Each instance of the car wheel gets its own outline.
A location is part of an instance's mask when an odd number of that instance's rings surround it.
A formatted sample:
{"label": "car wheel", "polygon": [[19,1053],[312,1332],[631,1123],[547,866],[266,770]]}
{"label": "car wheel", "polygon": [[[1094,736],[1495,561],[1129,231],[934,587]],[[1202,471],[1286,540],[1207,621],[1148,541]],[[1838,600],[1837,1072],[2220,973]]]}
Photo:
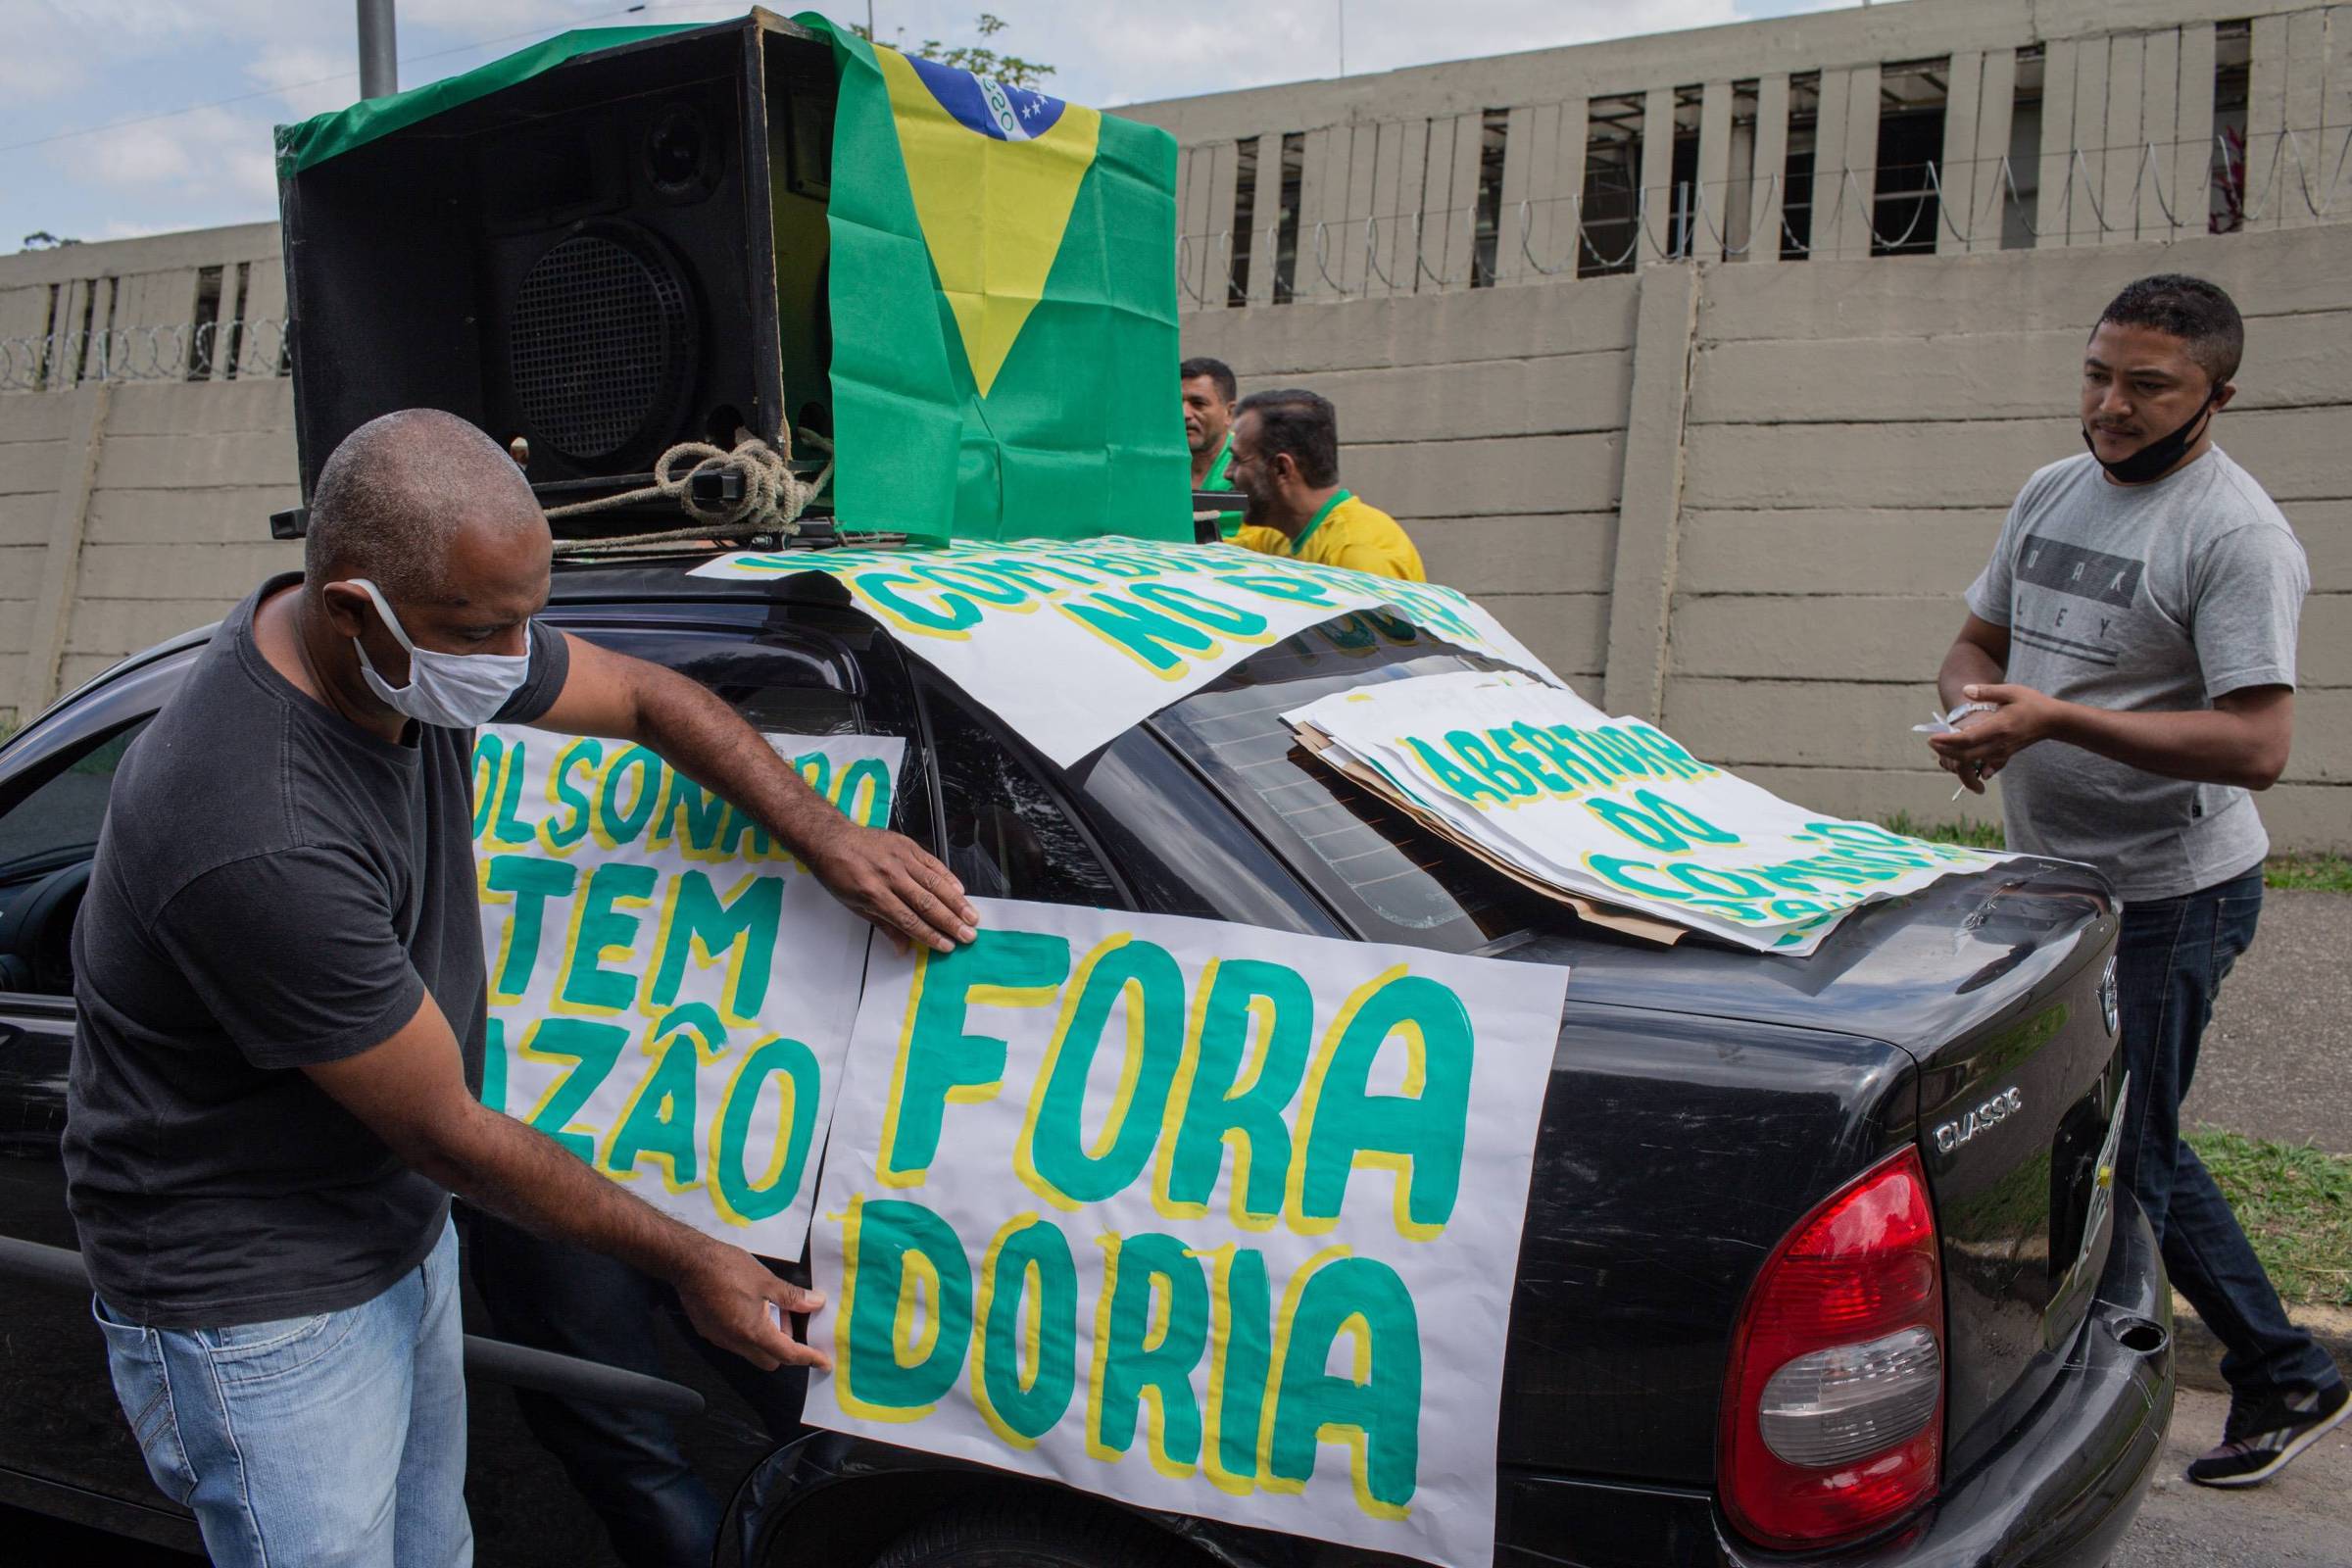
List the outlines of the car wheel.
{"label": "car wheel", "polygon": [[897,1540],[874,1561],[873,1568],[1191,1568],[1200,1561],[1187,1547],[1146,1525],[1108,1513],[1074,1515],[1054,1512],[1043,1504],[1029,1508],[998,1506],[954,1510],[935,1516]]}

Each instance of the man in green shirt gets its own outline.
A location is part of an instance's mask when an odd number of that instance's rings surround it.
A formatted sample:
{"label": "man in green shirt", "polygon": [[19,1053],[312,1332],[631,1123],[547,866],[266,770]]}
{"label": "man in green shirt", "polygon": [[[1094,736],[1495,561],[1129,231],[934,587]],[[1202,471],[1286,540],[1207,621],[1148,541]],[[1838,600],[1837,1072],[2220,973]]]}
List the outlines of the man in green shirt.
{"label": "man in green shirt", "polygon": [[[1239,386],[1233,371],[1225,363],[1214,358],[1196,357],[1180,364],[1180,382],[1188,445],[1192,458],[1192,479],[1194,491],[1231,491],[1235,488],[1230,475],[1232,458],[1231,429]],[[1220,533],[1231,540],[1242,526],[1243,513],[1239,510],[1217,514]]]}

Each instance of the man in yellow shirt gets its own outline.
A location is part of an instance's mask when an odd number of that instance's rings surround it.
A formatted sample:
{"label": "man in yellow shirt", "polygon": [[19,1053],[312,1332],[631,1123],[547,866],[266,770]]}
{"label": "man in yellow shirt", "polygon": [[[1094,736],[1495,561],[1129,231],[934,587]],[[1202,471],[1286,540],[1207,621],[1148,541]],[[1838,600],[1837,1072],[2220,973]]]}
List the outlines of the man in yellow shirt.
{"label": "man in yellow shirt", "polygon": [[1396,520],[1339,486],[1336,410],[1328,400],[1310,391],[1292,389],[1254,393],[1241,402],[1232,432],[1231,481],[1245,497],[1245,522],[1233,543],[1262,553],[1413,581],[1427,581],[1418,550]]}

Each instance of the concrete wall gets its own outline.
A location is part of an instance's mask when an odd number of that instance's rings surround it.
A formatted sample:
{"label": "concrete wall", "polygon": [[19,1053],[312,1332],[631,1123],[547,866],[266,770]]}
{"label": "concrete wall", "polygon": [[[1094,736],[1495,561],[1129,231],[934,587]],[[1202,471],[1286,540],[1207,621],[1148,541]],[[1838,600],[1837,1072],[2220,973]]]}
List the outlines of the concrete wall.
{"label": "concrete wall", "polygon": [[[0,724],[16,723],[117,660],[219,615],[269,571],[300,564],[300,546],[269,541],[268,514],[298,503],[289,381],[279,374],[284,294],[275,224],[260,224],[23,255],[0,262],[0,328],[15,378],[44,388],[0,394]],[[213,270],[224,287],[208,332],[199,332],[199,283]]]}
{"label": "concrete wall", "polygon": [[2034,467],[2082,450],[2073,406],[2086,325],[2122,283],[2152,270],[2190,270],[2229,287],[2250,318],[2240,397],[2219,425],[2220,440],[2278,500],[2306,544],[2315,585],[2303,618],[2298,739],[2289,772],[2263,807],[2281,845],[2352,848],[2352,467],[2342,457],[2352,399],[2352,226],[2325,225],[2156,244],[1752,268],[1724,263],[1657,266],[1633,276],[1343,305],[1267,306],[1188,317],[1185,349],[1233,363],[1246,390],[1305,383],[1341,404],[1345,482],[1406,521],[1436,578],[1467,588],[1590,696],[1615,710],[1654,715],[1695,751],[1805,804],[1867,817],[1902,809],[1929,821],[1986,814],[1972,796],[1958,805],[1910,727],[1934,699],[1933,678],[2010,501]]}
{"label": "concrete wall", "polygon": [[65,393],[0,397],[0,721],[20,720],[124,656],[219,615],[270,571],[299,567],[301,546],[269,539],[270,513],[298,504],[289,380],[274,378],[216,386],[98,382]]}
{"label": "concrete wall", "polygon": [[1598,678],[1606,665],[1607,613],[1640,285],[1620,276],[1532,296],[1490,291],[1329,308],[1267,307],[1196,319],[1186,349],[1226,357],[1252,386],[1310,384],[1343,406],[1347,481],[1408,523],[1434,577],[1475,594],[1561,673]]}

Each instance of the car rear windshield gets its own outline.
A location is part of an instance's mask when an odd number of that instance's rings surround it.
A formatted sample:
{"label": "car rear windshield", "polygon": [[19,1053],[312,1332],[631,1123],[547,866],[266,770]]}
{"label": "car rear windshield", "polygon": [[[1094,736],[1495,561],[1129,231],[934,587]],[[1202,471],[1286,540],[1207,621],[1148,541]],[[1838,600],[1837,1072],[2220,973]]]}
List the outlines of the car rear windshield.
{"label": "car rear windshield", "polygon": [[1333,693],[1380,681],[1504,665],[1456,650],[1390,617],[1358,614],[1341,617],[1276,645],[1154,717],[1152,727],[1199,766],[1308,882],[1366,938],[1453,951],[1470,951],[1534,925],[1543,919],[1544,902],[1434,835],[1307,754],[1281,715]]}

